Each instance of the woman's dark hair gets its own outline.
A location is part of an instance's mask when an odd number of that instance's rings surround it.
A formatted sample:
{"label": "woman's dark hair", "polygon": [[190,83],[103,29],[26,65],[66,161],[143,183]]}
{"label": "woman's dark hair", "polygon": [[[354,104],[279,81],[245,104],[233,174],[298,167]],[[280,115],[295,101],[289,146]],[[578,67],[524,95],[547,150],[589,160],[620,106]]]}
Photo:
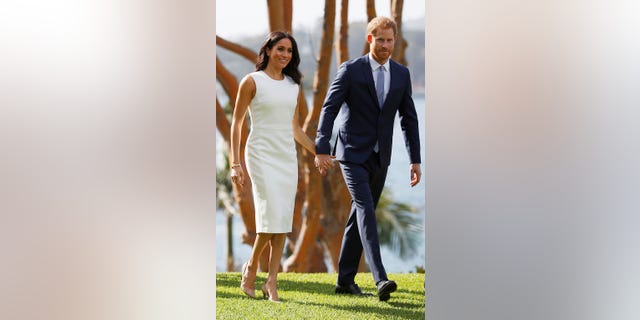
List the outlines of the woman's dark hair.
{"label": "woman's dark hair", "polygon": [[291,34],[281,31],[274,31],[269,34],[261,46],[258,55],[256,66],[256,71],[264,70],[267,66],[269,61],[269,56],[267,56],[267,50],[271,50],[277,42],[285,38],[289,39],[292,44],[292,58],[282,72],[286,75],[292,78],[293,81],[297,84],[301,83],[302,74],[298,69],[300,62],[300,57],[296,41]]}

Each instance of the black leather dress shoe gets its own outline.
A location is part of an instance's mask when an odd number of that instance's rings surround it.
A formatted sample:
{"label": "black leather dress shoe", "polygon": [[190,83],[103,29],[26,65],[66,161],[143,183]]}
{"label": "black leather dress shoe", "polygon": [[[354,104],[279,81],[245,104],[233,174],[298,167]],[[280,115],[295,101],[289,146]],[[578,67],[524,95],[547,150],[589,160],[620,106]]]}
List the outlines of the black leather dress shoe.
{"label": "black leather dress shoe", "polygon": [[360,296],[372,296],[372,294],[370,293],[363,293],[357,284],[354,283],[346,286],[338,285],[336,285],[335,289],[335,293],[340,294],[350,294]]}
{"label": "black leather dress shoe", "polygon": [[397,290],[397,285],[394,281],[390,280],[382,280],[377,283],[378,296],[380,301],[388,301],[390,298],[390,294],[395,291]]}

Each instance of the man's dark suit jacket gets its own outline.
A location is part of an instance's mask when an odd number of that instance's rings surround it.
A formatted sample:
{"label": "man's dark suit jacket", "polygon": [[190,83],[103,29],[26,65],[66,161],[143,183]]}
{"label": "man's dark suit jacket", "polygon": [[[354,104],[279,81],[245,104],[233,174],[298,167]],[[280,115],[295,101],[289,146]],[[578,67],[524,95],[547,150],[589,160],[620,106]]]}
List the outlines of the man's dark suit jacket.
{"label": "man's dark suit jacket", "polygon": [[[405,143],[411,163],[421,163],[418,122],[415,107],[411,97],[412,91],[409,69],[390,59],[390,87],[382,108],[379,107],[368,54],[346,62],[341,65],[333,82],[330,87],[321,112],[316,140],[316,154],[335,154],[336,160],[357,163],[364,163],[371,154],[377,141],[379,145],[380,162],[382,166],[389,166],[391,156],[394,119],[397,111],[399,113],[400,123],[405,139]],[[330,142],[334,121],[340,111],[343,107],[344,122],[339,128],[335,148],[332,153]]]}

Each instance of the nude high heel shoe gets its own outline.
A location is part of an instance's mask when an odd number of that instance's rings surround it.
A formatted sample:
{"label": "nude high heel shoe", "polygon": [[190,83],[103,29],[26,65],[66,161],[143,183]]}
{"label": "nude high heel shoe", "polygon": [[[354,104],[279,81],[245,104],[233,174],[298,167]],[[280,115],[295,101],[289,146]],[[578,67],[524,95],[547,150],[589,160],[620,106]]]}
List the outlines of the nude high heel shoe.
{"label": "nude high heel shoe", "polygon": [[273,288],[267,288],[267,284],[265,282],[262,287],[263,298],[276,303],[280,303],[282,302],[278,299],[277,288],[275,285]]}
{"label": "nude high heel shoe", "polygon": [[[255,288],[253,288],[253,284],[250,288],[248,284],[249,280],[246,273],[248,268],[248,262],[247,262],[242,265],[241,282],[240,287],[244,294],[254,299],[256,299]],[[255,277],[254,275],[253,281],[255,282]]]}

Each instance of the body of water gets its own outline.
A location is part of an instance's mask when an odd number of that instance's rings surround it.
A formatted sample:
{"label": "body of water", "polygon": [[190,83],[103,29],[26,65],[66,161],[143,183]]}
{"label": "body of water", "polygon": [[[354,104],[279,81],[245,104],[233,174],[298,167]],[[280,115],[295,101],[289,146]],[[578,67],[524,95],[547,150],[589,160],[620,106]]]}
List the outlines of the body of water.
{"label": "body of water", "polygon": [[[421,145],[423,180],[416,186],[411,188],[409,184],[410,180],[409,161],[398,119],[396,119],[393,141],[393,152],[385,188],[391,190],[393,199],[398,202],[406,203],[416,208],[424,227],[425,207],[425,184],[424,175],[426,171],[424,163],[425,159],[425,95],[415,95],[414,100],[419,120]],[[383,262],[388,273],[414,272],[417,266],[425,267],[425,242],[423,233],[416,253],[412,258],[401,259],[389,248],[382,246],[381,251]],[[216,214],[216,259],[217,271],[226,271],[226,243],[227,239],[226,222],[226,215],[219,209]],[[244,231],[244,225],[239,217],[233,216],[233,241],[236,270],[238,270],[243,262],[247,260],[251,252],[251,247],[241,243],[241,236]],[[312,97],[308,97],[308,102],[312,103]],[[222,145],[218,136],[218,146]]]}

